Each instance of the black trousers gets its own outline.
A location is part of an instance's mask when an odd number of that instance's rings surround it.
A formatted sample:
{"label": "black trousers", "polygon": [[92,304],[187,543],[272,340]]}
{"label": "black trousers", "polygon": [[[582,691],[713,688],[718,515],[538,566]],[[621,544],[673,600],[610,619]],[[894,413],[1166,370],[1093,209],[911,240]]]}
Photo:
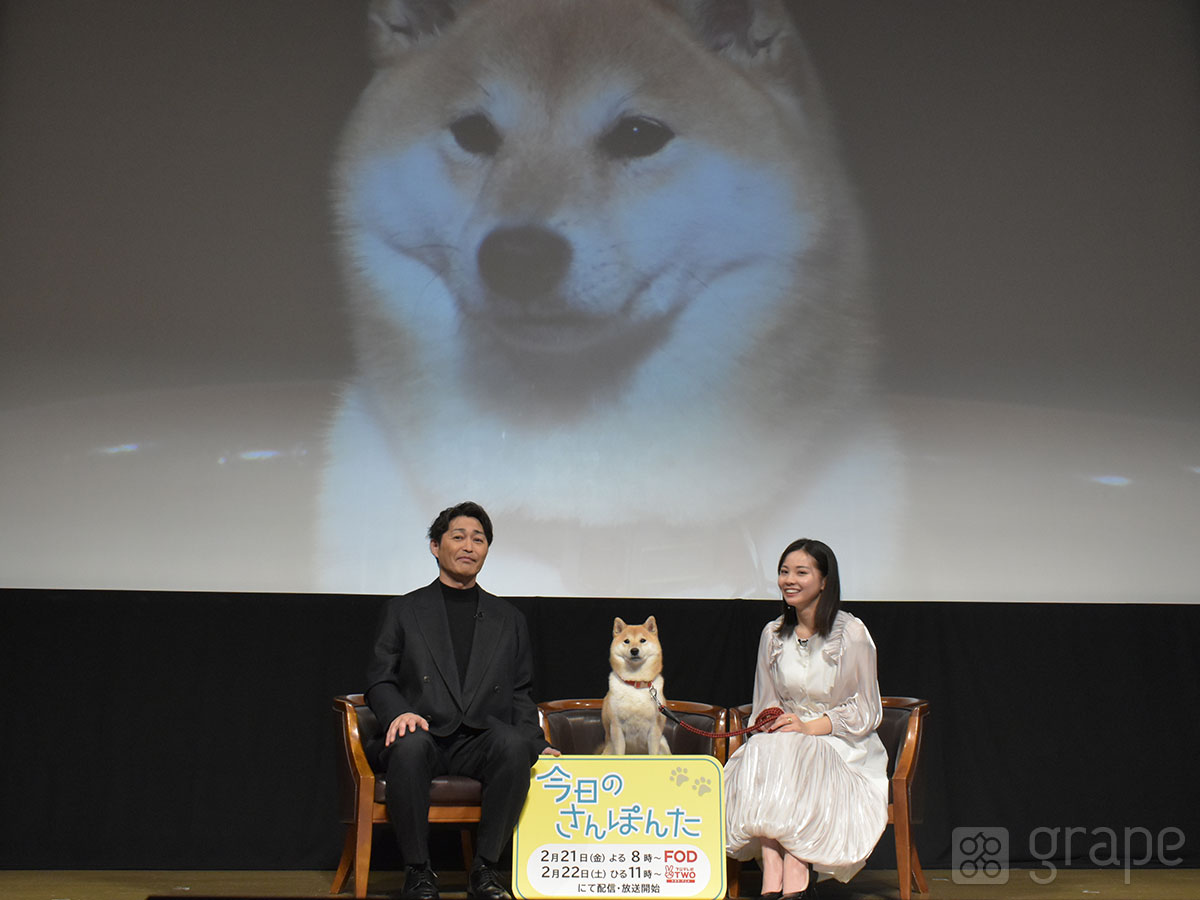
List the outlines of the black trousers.
{"label": "black trousers", "polygon": [[537,759],[538,751],[530,737],[511,725],[498,723],[483,731],[463,730],[442,739],[420,730],[406,734],[385,748],[381,742],[371,749],[377,752],[377,769],[386,772],[386,805],[405,864],[421,864],[430,860],[428,845],[431,779],[439,775],[462,775],[478,779],[482,785],[481,815],[476,838],[476,857],[495,864],[516,826],[529,789],[531,768]]}

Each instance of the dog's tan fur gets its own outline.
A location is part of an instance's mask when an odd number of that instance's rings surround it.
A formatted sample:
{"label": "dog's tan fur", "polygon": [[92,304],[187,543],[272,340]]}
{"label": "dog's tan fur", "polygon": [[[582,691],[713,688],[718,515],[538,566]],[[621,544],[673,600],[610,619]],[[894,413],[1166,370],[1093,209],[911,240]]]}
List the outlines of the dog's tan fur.
{"label": "dog's tan fur", "polygon": [[[356,372],[332,424],[321,502],[321,580],[329,589],[386,590],[426,561],[424,546],[408,538],[447,494],[478,497],[506,527],[506,553],[489,566],[489,584],[503,591],[602,596],[755,595],[772,589],[771,558],[780,534],[804,533],[815,521],[841,548],[891,524],[877,513],[893,485],[883,440],[861,426],[862,376],[872,352],[860,228],[810,61],[781,0],[371,0],[368,24],[375,72],[349,120],[339,149],[333,191],[354,336]],[[555,243],[567,259],[552,285],[499,285],[486,252],[517,225]],[[663,124],[675,135],[657,152],[618,158],[601,149],[608,135],[631,116]],[[499,144],[487,152],[464,146],[455,129],[471,119],[489,122]],[[691,563],[662,572],[664,538]],[[546,553],[561,541],[587,553]],[[851,501],[870,497],[869,517]]]}
{"label": "dog's tan fur", "polygon": [[666,718],[660,712],[649,687],[627,684],[631,681],[651,684],[660,702],[664,703],[662,669],[662,651],[654,616],[650,616],[642,625],[628,625],[620,618],[615,618],[610,653],[611,668],[608,691],[603,702],[602,715],[605,737],[602,753],[613,755],[636,754],[669,755],[671,751],[663,734]]}

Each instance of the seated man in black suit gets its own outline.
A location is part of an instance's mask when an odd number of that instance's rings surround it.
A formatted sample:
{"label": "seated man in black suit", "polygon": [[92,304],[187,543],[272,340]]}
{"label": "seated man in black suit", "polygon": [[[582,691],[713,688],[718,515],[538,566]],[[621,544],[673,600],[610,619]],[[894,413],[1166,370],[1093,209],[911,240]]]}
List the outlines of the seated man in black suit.
{"label": "seated man in black suit", "polygon": [[436,876],[431,867],[428,846],[429,791],[432,778],[441,774],[462,774],[481,780],[483,788],[475,858],[469,874],[468,896],[482,900],[506,900],[509,896],[495,865],[518,820],[529,787],[530,769],[540,753],[559,754],[544,741],[531,691],[532,663],[526,620],[517,608],[478,587],[475,579],[486,558],[493,536],[490,518],[477,503],[465,502],[442,511],[428,530],[431,551],[438,563],[440,577],[429,585],[387,601],[369,663],[366,699],[381,724],[388,722],[385,737],[366,748],[378,770],[386,770],[388,810],[408,869],[402,896],[406,900],[435,900],[438,896]]}

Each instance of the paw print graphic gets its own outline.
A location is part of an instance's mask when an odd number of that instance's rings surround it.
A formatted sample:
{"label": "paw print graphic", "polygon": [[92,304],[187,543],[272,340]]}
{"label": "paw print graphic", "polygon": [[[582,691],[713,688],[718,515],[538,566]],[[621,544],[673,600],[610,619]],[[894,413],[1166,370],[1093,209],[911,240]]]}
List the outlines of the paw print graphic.
{"label": "paw print graphic", "polygon": [[674,783],[677,786],[684,784],[688,779],[687,769],[682,767],[676,767],[671,772],[669,777]]}
{"label": "paw print graphic", "polygon": [[710,779],[706,777],[699,777],[694,779],[692,784],[693,790],[697,790],[698,796],[703,796],[712,791],[712,784]]}

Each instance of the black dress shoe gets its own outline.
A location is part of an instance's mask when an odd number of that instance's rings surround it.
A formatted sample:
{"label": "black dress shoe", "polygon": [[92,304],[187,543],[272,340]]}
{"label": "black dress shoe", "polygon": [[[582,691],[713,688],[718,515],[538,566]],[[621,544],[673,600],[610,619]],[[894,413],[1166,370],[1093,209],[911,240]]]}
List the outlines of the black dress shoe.
{"label": "black dress shoe", "polygon": [[467,896],[473,900],[512,900],[512,897],[499,874],[492,866],[485,863],[477,863],[470,869]]}
{"label": "black dress shoe", "polygon": [[439,900],[439,893],[436,875],[428,865],[408,865],[406,869],[406,874],[404,886],[400,896],[401,900]]}

